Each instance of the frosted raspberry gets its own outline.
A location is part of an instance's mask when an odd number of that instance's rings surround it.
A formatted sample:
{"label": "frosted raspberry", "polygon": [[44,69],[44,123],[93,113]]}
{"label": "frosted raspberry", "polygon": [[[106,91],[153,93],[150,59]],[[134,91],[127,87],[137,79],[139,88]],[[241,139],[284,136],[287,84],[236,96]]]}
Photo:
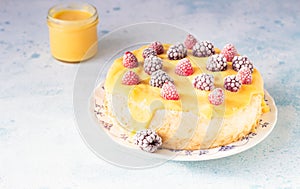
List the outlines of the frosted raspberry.
{"label": "frosted raspberry", "polygon": [[232,59],[235,58],[233,57],[238,55],[238,54],[236,49],[234,45],[232,44],[228,44],[226,45],[225,45],[221,52],[221,54],[223,54],[228,62],[232,62]]}
{"label": "frosted raspberry", "polygon": [[214,54],[215,54],[214,46],[211,42],[207,41],[203,41],[199,43],[197,42],[193,47],[193,52],[192,52],[194,56],[199,57],[208,57]]}
{"label": "frosted raspberry", "polygon": [[192,49],[193,47],[197,42],[197,40],[193,35],[189,34],[188,34],[184,42],[184,46],[185,45],[187,49]]}
{"label": "frosted raspberry", "polygon": [[224,92],[221,88],[217,88],[215,89],[211,92],[209,93],[208,98],[210,103],[214,105],[221,105],[223,102],[225,97]]}
{"label": "frosted raspberry", "polygon": [[240,80],[235,76],[237,75],[230,75],[224,78],[224,87],[225,89],[230,91],[232,92],[236,92],[240,89],[242,84]]}
{"label": "frosted raspberry", "polygon": [[123,76],[122,80],[122,84],[129,85],[136,85],[136,84],[140,83],[140,79],[138,75],[134,72],[130,70],[128,70]]}
{"label": "frosted raspberry", "polygon": [[123,58],[123,66],[127,68],[133,68],[138,66],[138,61],[134,54],[132,52],[128,51],[124,53]]}
{"label": "frosted raspberry", "polygon": [[178,60],[183,58],[187,56],[187,50],[185,46],[181,43],[178,43],[180,44],[170,46],[167,52],[168,58],[171,60]]}
{"label": "frosted raspberry", "polygon": [[175,73],[182,76],[188,76],[193,74],[194,72],[194,70],[191,63],[189,59],[185,58],[181,60],[177,63],[175,70]]}
{"label": "frosted raspberry", "polygon": [[193,81],[193,86],[198,89],[203,90],[209,91],[213,90],[214,86],[214,79],[213,75],[205,73],[204,73],[202,74],[201,74],[195,77]]}
{"label": "frosted raspberry", "polygon": [[254,67],[252,63],[248,58],[247,56],[235,56],[232,61],[232,67],[235,71],[239,71],[240,69],[244,67],[248,67],[250,70],[252,74],[254,70]]}
{"label": "frosted raspberry", "polygon": [[206,68],[207,66],[207,70],[215,72],[218,71],[225,71],[227,68],[227,62],[225,57],[223,56],[225,55],[220,54],[216,54],[214,55],[213,55],[208,58]]}
{"label": "frosted raspberry", "polygon": [[162,87],[164,83],[169,82],[174,83],[173,79],[165,72],[162,70],[158,70],[154,72],[151,75],[150,84],[151,86],[160,88]]}
{"label": "frosted raspberry", "polygon": [[144,48],[142,55],[144,59],[151,55],[157,56],[157,55],[156,51],[152,48],[146,48],[145,50]]}
{"label": "frosted raspberry", "polygon": [[242,84],[251,84],[252,82],[252,75],[250,69],[248,67],[244,67],[240,69],[237,74],[237,78],[241,81]]}
{"label": "frosted raspberry", "polygon": [[179,95],[174,84],[170,82],[167,82],[163,84],[161,91],[161,95],[164,99],[169,100],[177,100],[179,99]]}
{"label": "frosted raspberry", "polygon": [[149,46],[149,48],[151,48],[155,50],[157,54],[157,55],[165,53],[164,52],[164,48],[161,42],[157,41],[152,42]]}
{"label": "frosted raspberry", "polygon": [[161,58],[160,58],[156,56],[151,55],[146,58],[145,57],[144,64],[144,70],[147,74],[151,75],[151,73],[160,69],[162,69],[162,65],[163,66]]}

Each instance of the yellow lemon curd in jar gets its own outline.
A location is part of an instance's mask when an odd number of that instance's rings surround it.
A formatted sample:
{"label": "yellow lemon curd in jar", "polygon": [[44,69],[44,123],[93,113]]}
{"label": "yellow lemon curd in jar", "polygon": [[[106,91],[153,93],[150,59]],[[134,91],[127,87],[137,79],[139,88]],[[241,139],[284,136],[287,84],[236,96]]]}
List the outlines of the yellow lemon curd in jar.
{"label": "yellow lemon curd in jar", "polygon": [[91,17],[92,15],[88,12],[76,10],[64,10],[62,11],[61,11],[55,14],[54,17],[55,18],[62,20],[76,21],[77,20],[83,20]]}
{"label": "yellow lemon curd in jar", "polygon": [[95,8],[93,12],[84,10],[72,10],[64,9],[66,10],[61,10],[49,12],[48,19],[49,33],[51,52],[54,57],[59,60],[67,62],[78,62],[83,61],[90,58],[96,54],[97,50],[97,30],[98,18],[96,10]]}
{"label": "yellow lemon curd in jar", "polygon": [[[180,76],[175,73],[175,68],[179,60],[169,60],[167,56],[166,52],[170,45],[168,44],[164,44],[165,53],[158,56],[163,60],[163,69],[174,81],[174,83],[179,94],[179,100],[166,100],[161,97],[161,88],[149,86],[150,76],[144,72],[142,52],[148,46],[144,46],[131,52],[137,57],[139,63],[138,67],[131,69],[138,74],[141,80],[140,84],[136,85],[122,85],[122,79],[123,75],[128,69],[123,66],[122,62],[123,58],[121,57],[115,60],[106,77],[105,86],[106,93],[114,95],[115,94],[128,95],[128,107],[132,117],[138,121],[149,122],[154,114],[156,110],[164,109],[178,111],[188,112],[190,111],[197,115],[201,115],[210,118],[213,116],[229,117],[239,110],[244,108],[250,104],[252,96],[257,95],[264,96],[263,80],[258,70],[256,68],[252,74],[253,80],[251,85],[242,85],[240,90],[237,92],[232,92],[225,90],[223,86],[224,78],[229,75],[234,75],[238,73],[232,69],[232,63],[228,61],[228,67],[226,71],[214,72],[208,71],[206,68],[207,57],[203,58],[193,56],[189,49],[187,57],[191,62],[194,70],[194,73],[190,76]],[[202,73],[214,74],[214,86],[224,89],[225,95],[225,99],[222,106],[217,106],[211,105],[208,99],[209,91],[204,91],[193,88],[192,82],[195,77]],[[262,103],[262,113],[270,111],[263,98]],[[220,50],[216,48],[216,53],[220,53]],[[142,104],[144,106],[139,106],[138,104]]]}

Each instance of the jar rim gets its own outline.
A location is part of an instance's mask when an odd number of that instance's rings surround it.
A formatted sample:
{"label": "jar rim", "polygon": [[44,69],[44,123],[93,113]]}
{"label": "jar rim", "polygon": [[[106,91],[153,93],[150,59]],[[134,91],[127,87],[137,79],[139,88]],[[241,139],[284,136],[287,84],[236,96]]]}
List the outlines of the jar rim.
{"label": "jar rim", "polygon": [[[58,24],[71,25],[83,25],[91,23],[98,19],[98,13],[96,7],[90,4],[86,3],[62,3],[52,6],[48,11],[47,20],[54,23]],[[59,19],[54,17],[55,14],[64,10],[73,10],[84,11],[92,14],[91,15],[91,16],[85,19],[77,20],[65,20]]]}

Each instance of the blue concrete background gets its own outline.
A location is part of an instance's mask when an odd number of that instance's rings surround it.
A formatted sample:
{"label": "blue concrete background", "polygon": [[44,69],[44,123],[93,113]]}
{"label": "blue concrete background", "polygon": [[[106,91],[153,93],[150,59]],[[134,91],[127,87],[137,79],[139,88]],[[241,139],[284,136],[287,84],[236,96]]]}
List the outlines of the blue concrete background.
{"label": "blue concrete background", "polygon": [[126,1],[88,1],[96,6],[100,14],[99,37],[103,37],[119,27],[140,22],[151,21],[173,24],[186,30],[193,34],[200,40],[210,40],[218,47],[222,48],[226,43],[233,42],[239,51],[249,56],[264,77],[265,87],[275,100],[278,108],[278,123],[268,138],[253,148],[237,155],[221,159],[198,162],[168,162],[158,167],[138,171],[119,168],[109,164],[95,156],[85,145],[76,129],[73,112],[72,96],[74,81],[78,65],[60,63],[51,57],[48,40],[48,30],[46,22],[47,10],[53,5],[64,1],[56,0],[52,1],[40,0],[25,1],[17,0],[0,0],[0,188],[30,188],[43,189],[62,188],[66,189],[81,188],[195,188],[300,188],[300,88],[300,54],[300,2],[296,0],[281,1],[277,0],[251,1],[244,0],[240,1],[185,1],[181,0],[167,1],[140,1],[136,0]]}

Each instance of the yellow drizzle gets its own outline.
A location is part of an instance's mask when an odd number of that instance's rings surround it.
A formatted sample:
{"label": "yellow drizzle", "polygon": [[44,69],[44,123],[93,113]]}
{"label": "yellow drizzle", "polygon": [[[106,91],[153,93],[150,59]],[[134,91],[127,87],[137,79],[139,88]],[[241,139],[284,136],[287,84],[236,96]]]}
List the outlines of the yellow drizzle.
{"label": "yellow drizzle", "polygon": [[[253,81],[251,85],[242,85],[241,89],[237,92],[232,92],[225,90],[225,101],[222,106],[214,106],[209,103],[208,98],[209,92],[196,89],[192,86],[192,82],[193,78],[202,73],[209,73],[214,75],[215,83],[214,81],[215,87],[219,87],[224,89],[223,84],[224,77],[228,75],[235,75],[237,72],[232,69],[231,62],[228,63],[228,67],[226,71],[218,72],[211,72],[206,69],[207,58],[194,57],[189,50],[187,57],[191,62],[195,72],[190,76],[186,77],[177,75],[174,70],[178,60],[169,60],[166,54],[166,52],[170,45],[168,44],[164,44],[165,53],[159,56],[163,61],[163,70],[167,72],[174,81],[180,97],[179,101],[165,100],[160,96],[160,88],[153,87],[149,85],[150,76],[143,71],[143,61],[142,52],[148,46],[143,46],[136,50],[132,51],[136,56],[139,62],[139,67],[132,69],[141,77],[141,83],[137,85],[131,86],[123,85],[121,82],[123,75],[127,70],[122,64],[123,57],[121,57],[115,60],[107,75],[105,83],[105,89],[108,94],[120,94],[123,96],[128,96],[128,107],[133,119],[139,122],[143,122],[146,128],[155,112],[155,111],[164,109],[177,111],[190,112],[210,118],[213,116],[227,117],[232,115],[237,111],[242,109],[248,106],[253,95],[264,95],[263,80],[258,70],[255,68],[253,74],[252,73]],[[269,110],[264,101],[262,101],[262,109],[265,113]],[[217,53],[221,51],[216,48]]]}

